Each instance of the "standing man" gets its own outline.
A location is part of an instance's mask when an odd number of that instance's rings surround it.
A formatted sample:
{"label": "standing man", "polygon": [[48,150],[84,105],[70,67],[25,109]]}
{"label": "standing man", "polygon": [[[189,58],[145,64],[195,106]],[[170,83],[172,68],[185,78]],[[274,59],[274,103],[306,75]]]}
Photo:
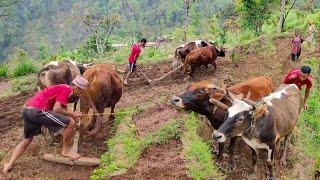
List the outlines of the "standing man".
{"label": "standing man", "polygon": [[148,41],[144,38],[142,39],[141,39],[139,43],[136,43],[132,45],[132,48],[131,53],[128,59],[129,61],[129,71],[125,78],[124,83],[124,85],[128,85],[128,80],[130,76],[136,69],[136,63],[137,59],[139,56],[141,52],[141,47],[145,47],[145,46],[147,42]]}
{"label": "standing man", "polygon": [[66,157],[76,159],[80,157],[80,155],[76,153],[71,151],[71,140],[74,134],[74,131],[76,127],[76,122],[81,115],[79,112],[68,112],[67,107],[68,99],[72,94],[77,95],[81,95],[88,86],[88,81],[81,76],[77,76],[72,82],[70,86],[65,84],[61,84],[49,87],[39,92],[29,100],[27,101],[25,105],[22,109],[22,115],[24,122],[24,139],[17,145],[12,154],[10,161],[4,165],[3,173],[4,171],[5,175],[13,166],[16,160],[24,153],[25,149],[29,146],[32,141],[34,136],[41,134],[41,126],[46,126],[50,131],[56,132],[62,128],[64,128],[63,139],[63,145],[61,154]]}
{"label": "standing man", "polygon": [[291,42],[291,53],[292,61],[294,61],[298,60],[298,59],[301,54],[301,46],[304,40],[305,39],[301,36],[299,34],[298,30],[295,30],[294,32],[294,36]]}
{"label": "standing man", "polygon": [[299,69],[295,69],[291,71],[285,76],[284,83],[287,84],[295,84],[301,90],[303,85],[306,85],[306,88],[304,100],[304,109],[306,109],[308,108],[307,101],[311,91],[313,78],[312,77],[310,73],[311,73],[311,68],[308,66],[303,66]]}

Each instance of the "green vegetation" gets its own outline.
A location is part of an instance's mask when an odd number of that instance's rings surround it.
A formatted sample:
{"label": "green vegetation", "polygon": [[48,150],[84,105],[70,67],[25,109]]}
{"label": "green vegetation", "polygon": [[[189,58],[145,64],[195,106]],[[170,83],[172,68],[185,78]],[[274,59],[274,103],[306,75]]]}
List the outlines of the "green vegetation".
{"label": "green vegetation", "polygon": [[90,179],[102,179],[107,176],[117,171],[124,171],[133,166],[134,164],[139,158],[142,152],[153,143],[163,144],[167,143],[170,139],[179,137],[179,127],[181,123],[180,121],[175,121],[167,125],[160,129],[156,132],[151,134],[144,138],[139,139],[136,134],[136,128],[131,118],[133,113],[137,113],[137,110],[129,109],[121,109],[116,114],[116,118],[115,123],[116,131],[114,137],[108,140],[107,144],[108,152],[104,153],[101,157],[101,166],[95,170]]}
{"label": "green vegetation", "polygon": [[6,78],[7,76],[8,78],[8,71],[9,69],[7,64],[2,64],[0,67],[0,77]]}
{"label": "green vegetation", "polygon": [[195,113],[191,113],[190,117],[184,121],[184,123],[186,130],[182,135],[181,139],[183,143],[185,157],[186,159],[186,163],[188,170],[188,175],[195,179],[224,179],[220,172],[219,168],[215,162],[212,157],[210,145],[204,142],[204,140],[197,134],[197,130],[200,128],[198,120]]}
{"label": "green vegetation", "polygon": [[34,76],[24,76],[17,78],[13,79],[10,83],[11,83],[11,89],[13,93],[23,93],[28,92],[35,89],[36,85],[36,80],[38,79]]}
{"label": "green vegetation", "polygon": [[313,74],[315,78],[313,87],[312,92],[308,101],[309,108],[307,110],[303,111],[298,122],[298,126],[301,133],[301,136],[298,137],[300,142],[302,145],[302,149],[311,157],[315,159],[316,164],[314,168],[320,170],[320,125],[319,121],[320,117],[320,99],[319,92],[320,94],[319,84],[319,80],[320,71],[319,73],[320,64],[317,58],[311,58],[307,60],[308,64],[312,66],[313,70]]}
{"label": "green vegetation", "polygon": [[17,63],[15,68],[13,72],[13,76],[16,77],[23,76],[31,73],[35,73],[39,70],[38,69],[33,63],[31,60],[25,60],[21,61]]}
{"label": "green vegetation", "polygon": [[6,156],[6,152],[4,151],[0,151],[0,163],[5,156]]}

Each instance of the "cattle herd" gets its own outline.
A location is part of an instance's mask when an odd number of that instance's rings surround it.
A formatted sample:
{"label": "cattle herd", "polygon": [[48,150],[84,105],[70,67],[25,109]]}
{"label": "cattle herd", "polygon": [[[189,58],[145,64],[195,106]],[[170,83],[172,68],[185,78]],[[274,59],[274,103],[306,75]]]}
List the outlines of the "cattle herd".
{"label": "cattle herd", "polygon": [[[223,160],[224,144],[229,137],[230,139],[229,152],[231,157],[229,162],[234,165],[233,158],[237,137],[241,136],[245,143],[251,147],[252,151],[253,170],[256,171],[257,165],[258,150],[263,149],[268,151],[267,164],[269,171],[269,178],[274,178],[273,167],[275,154],[280,152],[280,139],[284,136],[284,149],[280,160],[281,164],[286,164],[286,154],[288,147],[289,137],[297,121],[300,112],[303,99],[297,86],[293,85],[285,85],[273,91],[272,80],[268,77],[263,76],[250,79],[230,87],[219,87],[206,81],[202,81],[190,84],[187,88],[186,92],[178,96],[173,96],[170,103],[178,108],[193,111],[206,116],[213,128],[215,129],[211,137],[219,143],[219,151],[218,158]],[[40,72],[38,76],[38,88],[42,89],[49,86],[57,84],[69,84],[77,75],[81,75],[90,82],[90,86],[80,98],[81,100],[80,109],[84,114],[88,114],[89,109],[92,108],[95,114],[90,123],[87,121],[88,115],[83,117],[80,129],[89,129],[88,135],[95,135],[101,128],[102,119],[98,113],[103,113],[105,108],[111,107],[111,114],[110,118],[113,118],[114,109],[116,104],[120,99],[123,91],[123,83],[121,78],[117,72],[108,64],[100,64],[90,65],[84,64],[80,65],[70,59],[57,62],[52,62],[45,66]],[[189,74],[192,78],[195,68],[204,65],[207,69],[209,64],[212,64],[216,70],[216,65],[215,61],[218,56],[225,57],[224,47],[215,47],[213,43],[200,40],[187,43],[176,48],[175,55],[174,67],[182,66],[183,75],[190,69]],[[69,102],[77,102],[80,97],[73,97]]]}

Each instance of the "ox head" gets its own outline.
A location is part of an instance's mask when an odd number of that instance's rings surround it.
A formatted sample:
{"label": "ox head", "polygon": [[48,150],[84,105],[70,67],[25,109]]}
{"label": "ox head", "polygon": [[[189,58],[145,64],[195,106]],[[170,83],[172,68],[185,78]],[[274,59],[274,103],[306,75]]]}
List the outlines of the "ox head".
{"label": "ox head", "polygon": [[214,139],[221,143],[226,141],[227,138],[230,138],[236,136],[240,136],[245,133],[250,132],[251,128],[255,126],[255,121],[260,118],[267,114],[268,113],[266,104],[257,105],[255,102],[245,99],[241,100],[241,98],[238,98],[232,95],[233,94],[228,94],[229,98],[230,96],[232,100],[232,106],[229,108],[227,110],[225,121],[219,128],[219,129],[214,131],[212,135],[213,139]]}
{"label": "ox head", "polygon": [[77,64],[78,67],[81,75],[93,65],[93,63],[87,63],[89,64],[84,63],[81,65]]}
{"label": "ox head", "polygon": [[215,47],[217,54],[217,56],[221,57],[225,57],[225,49],[222,45],[221,47]]}
{"label": "ox head", "polygon": [[218,100],[221,100],[224,96],[225,91],[222,89],[212,84],[210,84],[206,81],[199,81],[201,82],[191,84],[187,87],[187,91],[179,96],[174,96],[171,100],[171,104],[177,107],[187,110],[191,110],[193,111],[207,116],[212,114],[214,110],[214,104],[213,104],[209,101],[210,97],[212,97]]}

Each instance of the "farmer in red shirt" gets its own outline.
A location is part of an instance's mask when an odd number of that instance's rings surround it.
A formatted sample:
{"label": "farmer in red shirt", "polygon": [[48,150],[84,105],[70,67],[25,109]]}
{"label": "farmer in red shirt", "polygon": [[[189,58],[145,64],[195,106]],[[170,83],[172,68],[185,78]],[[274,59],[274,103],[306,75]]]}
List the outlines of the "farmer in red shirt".
{"label": "farmer in red shirt", "polygon": [[306,88],[304,102],[304,108],[306,109],[308,108],[307,101],[308,98],[310,94],[312,85],[313,78],[312,77],[310,74],[311,72],[311,68],[308,66],[302,66],[301,69],[295,69],[291,71],[285,76],[284,83],[287,84],[295,84],[301,90],[303,85],[306,85]]}
{"label": "farmer in red shirt", "polygon": [[33,137],[41,133],[41,126],[45,126],[51,131],[56,132],[62,128],[64,128],[63,139],[62,155],[74,159],[80,158],[80,155],[74,152],[72,152],[70,148],[71,146],[70,142],[74,134],[74,130],[76,126],[75,120],[76,122],[80,116],[81,118],[81,113],[77,112],[68,112],[67,108],[68,98],[72,95],[81,95],[84,91],[88,85],[88,81],[81,76],[77,76],[72,82],[70,86],[65,84],[62,84],[49,87],[39,92],[28,101],[22,109],[22,115],[24,122],[24,139],[17,145],[12,154],[10,161],[4,165],[4,171],[5,175],[13,167],[14,163],[23,153],[28,146],[32,141]]}
{"label": "farmer in red shirt", "polygon": [[128,59],[129,63],[129,71],[125,78],[124,83],[124,85],[128,85],[128,80],[131,74],[135,71],[136,67],[136,63],[137,59],[139,56],[141,52],[141,47],[145,47],[145,46],[147,42],[147,41],[144,37],[140,42],[132,45],[132,48],[131,53]]}

